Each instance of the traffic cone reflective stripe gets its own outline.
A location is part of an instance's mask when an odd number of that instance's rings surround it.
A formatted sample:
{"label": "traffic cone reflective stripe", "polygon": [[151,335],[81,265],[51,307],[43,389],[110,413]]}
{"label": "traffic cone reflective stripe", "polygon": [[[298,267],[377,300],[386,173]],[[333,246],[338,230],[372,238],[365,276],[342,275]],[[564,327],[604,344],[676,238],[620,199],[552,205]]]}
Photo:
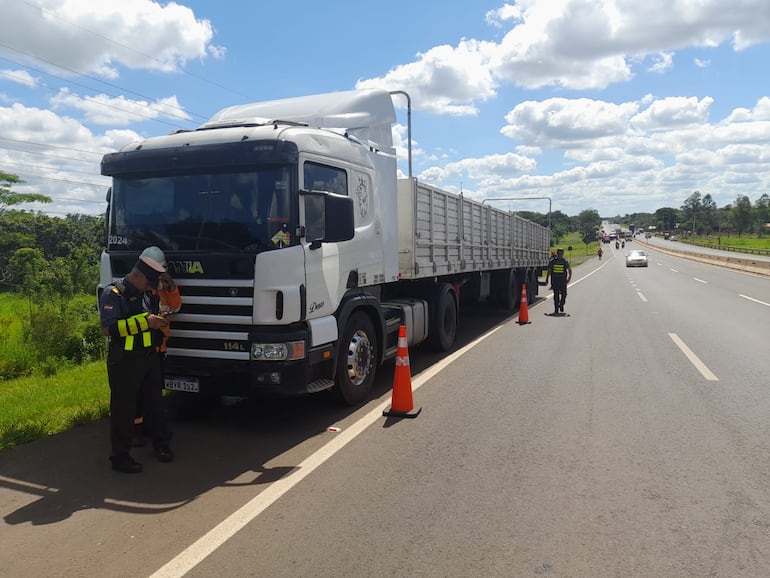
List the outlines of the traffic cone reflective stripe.
{"label": "traffic cone reflective stripe", "polygon": [[415,412],[413,400],[410,370],[410,365],[407,346],[406,327],[402,324],[399,329],[398,347],[395,362],[395,370],[391,404],[391,409],[382,412],[384,416],[413,418],[420,414],[421,408]]}
{"label": "traffic cone reflective stripe", "polygon": [[522,289],[520,301],[520,306],[518,320],[518,324],[522,325],[530,323],[528,313],[528,308],[526,288],[526,284],[522,284]]}

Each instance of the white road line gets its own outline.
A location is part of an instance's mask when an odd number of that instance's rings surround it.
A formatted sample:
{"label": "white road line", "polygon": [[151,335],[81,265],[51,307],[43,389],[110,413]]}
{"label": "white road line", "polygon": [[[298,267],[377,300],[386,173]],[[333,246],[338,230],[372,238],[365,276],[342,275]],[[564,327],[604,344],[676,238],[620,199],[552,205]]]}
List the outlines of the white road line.
{"label": "white road line", "polygon": [[704,280],[697,278],[693,277],[693,280],[704,284],[708,284],[708,282]]}
{"label": "white road line", "polygon": [[679,271],[673,268],[670,269],[670,270],[675,273],[679,273],[677,272]]}
{"label": "white road line", "polygon": [[[382,413],[391,403],[391,392],[380,397],[382,401],[369,412],[337,434],[325,445],[298,465],[284,478],[279,479],[244,505],[151,575],[151,578],[160,578],[181,577],[191,570],[280,498],[288,492],[367,428],[378,421],[384,419]],[[500,324],[464,347],[412,378],[412,391],[416,390],[453,362],[504,326],[509,320]]]}
{"label": "white road line", "polygon": [[679,348],[707,381],[720,381],[717,377],[692,351],[681,339],[676,333],[667,333],[670,337]]}
{"label": "white road line", "polygon": [[738,296],[753,302],[770,307],[770,303],[765,302],[748,296],[743,294],[738,294]]}
{"label": "white road line", "polygon": [[642,301],[644,302],[648,302],[647,298],[640,292],[642,291],[637,290],[637,294]]}

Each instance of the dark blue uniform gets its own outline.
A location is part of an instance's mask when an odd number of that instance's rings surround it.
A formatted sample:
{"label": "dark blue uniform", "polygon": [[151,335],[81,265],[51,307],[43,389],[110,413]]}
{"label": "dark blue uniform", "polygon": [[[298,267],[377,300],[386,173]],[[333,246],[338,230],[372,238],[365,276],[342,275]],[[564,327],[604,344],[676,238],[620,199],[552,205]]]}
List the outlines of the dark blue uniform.
{"label": "dark blue uniform", "polygon": [[145,418],[145,426],[156,447],[168,444],[170,433],[162,409],[162,389],[161,360],[158,348],[162,340],[162,333],[158,330],[150,330],[147,324],[147,315],[159,313],[159,298],[150,292],[141,292],[125,279],[106,287],[100,299],[101,327],[109,329],[110,337],[107,359],[107,368],[110,390],[112,460],[119,459],[129,454],[134,430],[134,421],[138,395],[142,402]]}
{"label": "dark blue uniform", "polygon": [[558,256],[549,262],[549,275],[551,280],[551,284],[554,294],[554,313],[564,312],[564,305],[566,300],[567,292],[568,274],[570,270],[569,262],[561,256]]}

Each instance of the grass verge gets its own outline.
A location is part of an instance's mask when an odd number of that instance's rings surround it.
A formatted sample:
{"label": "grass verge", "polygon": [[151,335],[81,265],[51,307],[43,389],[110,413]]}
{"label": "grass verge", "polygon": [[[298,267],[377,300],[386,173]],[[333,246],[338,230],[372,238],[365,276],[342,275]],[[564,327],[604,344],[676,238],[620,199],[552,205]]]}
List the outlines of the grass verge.
{"label": "grass verge", "polygon": [[53,376],[32,376],[0,382],[0,450],[70,429],[74,426],[91,422],[109,416],[109,393],[105,361],[97,361],[62,370]]}

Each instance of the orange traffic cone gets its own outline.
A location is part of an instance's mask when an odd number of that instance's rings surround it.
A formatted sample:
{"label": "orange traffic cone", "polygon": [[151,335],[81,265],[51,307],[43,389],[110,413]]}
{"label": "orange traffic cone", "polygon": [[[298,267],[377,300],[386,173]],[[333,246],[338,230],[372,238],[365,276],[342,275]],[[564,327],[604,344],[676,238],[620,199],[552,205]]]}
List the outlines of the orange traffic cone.
{"label": "orange traffic cone", "polygon": [[520,306],[518,320],[518,324],[522,325],[530,323],[528,313],[528,308],[526,288],[526,284],[522,284],[522,289],[520,301]]}
{"label": "orange traffic cone", "polygon": [[395,362],[395,370],[391,405],[391,409],[383,412],[383,416],[411,418],[415,418],[421,412],[421,408],[414,412],[414,406],[413,401],[409,359],[407,346],[406,327],[402,324],[399,329],[399,333],[397,354]]}

